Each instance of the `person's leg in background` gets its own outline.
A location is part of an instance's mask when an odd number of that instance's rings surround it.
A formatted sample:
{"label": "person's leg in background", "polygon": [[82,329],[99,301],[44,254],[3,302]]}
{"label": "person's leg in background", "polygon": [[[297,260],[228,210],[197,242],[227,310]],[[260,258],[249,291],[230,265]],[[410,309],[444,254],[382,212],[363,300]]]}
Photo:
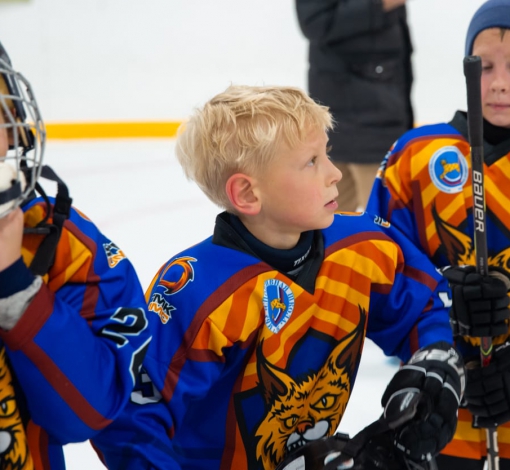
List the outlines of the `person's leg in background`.
{"label": "person's leg in background", "polygon": [[356,188],[356,183],[350,170],[349,166],[350,164],[333,160],[334,165],[342,172],[342,178],[337,184],[338,191],[339,195],[336,199],[338,206],[338,211],[349,212],[355,211],[358,206],[358,198]]}
{"label": "person's leg in background", "polygon": [[334,161],[335,166],[342,172],[342,179],[337,183],[339,195],[336,200],[338,204],[338,211],[344,211],[348,212],[361,211],[365,209],[372,187],[378,169],[381,163],[371,164],[357,164]]}
{"label": "person's leg in background", "polygon": [[357,206],[355,210],[361,211],[365,210],[377,172],[380,166],[380,163],[370,164],[354,164],[348,164],[350,172],[354,181],[356,190],[357,197],[356,198]]}

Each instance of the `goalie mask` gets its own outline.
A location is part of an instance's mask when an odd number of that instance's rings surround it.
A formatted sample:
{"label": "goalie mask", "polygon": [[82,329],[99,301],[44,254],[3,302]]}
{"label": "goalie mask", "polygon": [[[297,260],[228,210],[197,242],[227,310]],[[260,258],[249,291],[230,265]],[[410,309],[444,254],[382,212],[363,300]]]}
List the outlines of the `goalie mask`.
{"label": "goalie mask", "polygon": [[8,54],[0,42],[0,219],[6,215],[21,204],[33,192],[41,170],[45,139],[45,129],[29,82],[20,74],[12,68]]}

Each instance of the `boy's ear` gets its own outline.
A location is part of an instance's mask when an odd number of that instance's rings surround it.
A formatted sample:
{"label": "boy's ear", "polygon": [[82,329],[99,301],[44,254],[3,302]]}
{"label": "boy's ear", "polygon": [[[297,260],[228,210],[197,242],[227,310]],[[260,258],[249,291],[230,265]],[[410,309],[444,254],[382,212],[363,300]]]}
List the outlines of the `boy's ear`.
{"label": "boy's ear", "polygon": [[226,189],[227,195],[234,209],[241,214],[250,215],[256,215],[260,210],[260,200],[257,194],[254,179],[242,173],[236,173],[229,178],[226,183]]}

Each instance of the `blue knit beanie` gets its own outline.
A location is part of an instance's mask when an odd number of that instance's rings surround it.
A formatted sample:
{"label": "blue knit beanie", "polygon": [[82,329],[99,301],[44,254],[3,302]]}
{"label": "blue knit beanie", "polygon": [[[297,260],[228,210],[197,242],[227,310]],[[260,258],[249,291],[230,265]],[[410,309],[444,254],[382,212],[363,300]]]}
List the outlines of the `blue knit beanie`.
{"label": "blue knit beanie", "polygon": [[466,56],[471,55],[474,41],[477,35],[486,29],[500,27],[510,29],[510,0],[488,0],[476,11],[470,23],[468,30],[466,39],[465,52]]}

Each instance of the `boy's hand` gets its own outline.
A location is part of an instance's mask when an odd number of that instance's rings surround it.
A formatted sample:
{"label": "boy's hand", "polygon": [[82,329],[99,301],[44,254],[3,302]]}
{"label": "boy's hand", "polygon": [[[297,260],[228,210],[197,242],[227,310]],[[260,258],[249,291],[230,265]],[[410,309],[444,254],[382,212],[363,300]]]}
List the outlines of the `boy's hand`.
{"label": "boy's hand", "polygon": [[478,337],[493,337],[508,333],[508,321],[510,317],[510,299],[507,294],[510,288],[510,279],[505,271],[489,267],[489,275],[483,276],[476,272],[475,266],[455,266],[443,268],[443,275],[448,280],[452,293],[452,306],[450,310],[450,321],[454,335]]}
{"label": "boy's hand", "polygon": [[510,341],[494,347],[493,355],[490,364],[485,367],[480,367],[480,361],[470,362],[466,365],[467,381],[465,396],[468,408],[475,417],[477,425],[481,427],[496,427],[506,422],[510,421]]}
{"label": "boy's hand", "polygon": [[[462,358],[453,346],[445,342],[438,342],[417,351],[405,365],[398,371],[390,382],[382,398],[382,404],[385,409],[385,417],[396,429],[395,440],[396,447],[412,460],[419,462],[429,460],[440,452],[453,437],[457,422],[457,412],[465,386],[465,372]],[[399,420],[398,410],[408,409],[408,398],[418,396],[420,400],[412,421]],[[399,421],[404,423],[399,427]]]}
{"label": "boy's hand", "polygon": [[0,271],[2,271],[11,265],[20,258],[21,253],[24,219],[22,210],[18,207],[4,217],[0,219]]}

